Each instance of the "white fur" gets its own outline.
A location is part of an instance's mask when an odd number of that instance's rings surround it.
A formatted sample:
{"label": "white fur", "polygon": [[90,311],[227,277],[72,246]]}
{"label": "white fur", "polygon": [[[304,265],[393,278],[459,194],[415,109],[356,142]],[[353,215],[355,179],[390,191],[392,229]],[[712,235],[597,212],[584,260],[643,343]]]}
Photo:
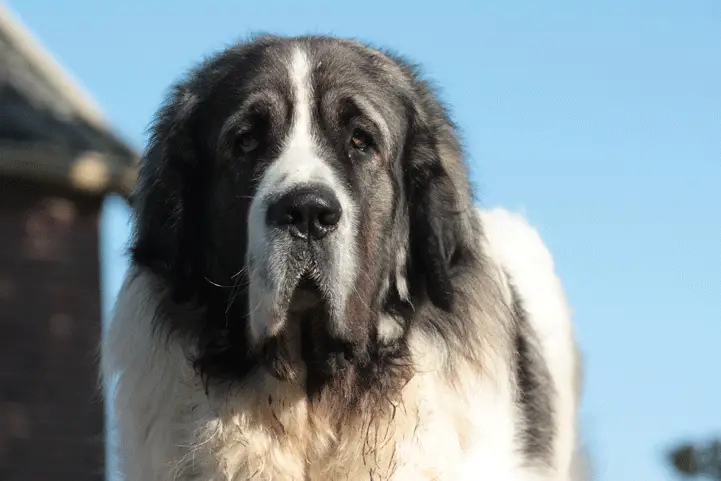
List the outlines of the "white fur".
{"label": "white fur", "polygon": [[[356,275],[354,232],[355,208],[345,188],[341,185],[329,164],[321,158],[313,135],[311,114],[313,94],[311,90],[309,61],[305,52],[299,48],[294,51],[289,73],[295,97],[293,123],[281,154],[265,171],[251,205],[248,222],[249,228],[248,263],[250,270],[250,334],[257,343],[283,329],[283,320],[271,312],[278,287],[286,284],[282,243],[287,240],[278,238],[267,228],[265,219],[268,200],[297,186],[312,183],[319,183],[327,186],[336,194],[343,212],[338,227],[331,237],[333,257],[328,268],[328,276],[332,281],[334,291],[326,293],[335,318],[340,316]],[[272,285],[266,285],[266,278]],[[342,323],[334,327],[342,328]]]}
{"label": "white fur", "polygon": [[[353,437],[359,427],[349,426],[350,439],[331,452],[332,420],[313,410],[299,389],[261,372],[221,397],[205,395],[204,388],[186,360],[191,350],[179,339],[153,330],[152,320],[158,301],[149,274],[131,270],[118,298],[115,317],[102,341],[102,374],[106,383],[117,378],[115,399],[109,399],[117,423],[119,464],[126,481],[236,481],[245,480],[320,481],[332,480],[369,481],[368,471]],[[520,216],[499,209],[479,212],[487,232],[481,246],[493,262],[491,275],[498,281],[498,295],[510,302],[510,293],[502,267],[511,275],[537,332],[558,394],[555,406],[558,417],[558,434],[553,449],[555,462],[552,470],[522,466],[516,433],[520,417],[513,400],[509,347],[490,348],[482,353],[483,369],[459,361],[454,376],[461,381],[451,386],[442,369],[450,353],[436,340],[412,330],[410,342],[416,374],[395,400],[390,400],[398,410],[385,429],[386,441],[378,441],[375,480],[410,481],[430,480],[447,481],[570,481],[569,470],[575,443],[575,414],[574,374],[577,362],[570,313],[550,255],[539,235]],[[503,323],[508,310],[488,313]],[[274,408],[269,407],[269,395],[273,400]]]}

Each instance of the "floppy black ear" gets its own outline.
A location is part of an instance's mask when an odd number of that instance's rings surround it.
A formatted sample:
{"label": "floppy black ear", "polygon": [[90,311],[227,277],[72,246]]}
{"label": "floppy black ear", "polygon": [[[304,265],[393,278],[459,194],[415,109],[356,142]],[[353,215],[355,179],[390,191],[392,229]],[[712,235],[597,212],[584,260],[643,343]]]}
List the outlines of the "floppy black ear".
{"label": "floppy black ear", "polygon": [[444,166],[438,146],[427,135],[423,141],[416,142],[411,154],[411,167],[407,171],[406,184],[409,188],[410,235],[412,262],[415,272],[411,276],[424,280],[427,293],[432,302],[438,307],[447,311],[451,309],[454,298],[454,289],[452,279],[452,265],[461,240],[462,230],[458,197],[452,179]]}
{"label": "floppy black ear", "polygon": [[204,202],[202,169],[199,168],[195,123],[199,100],[187,86],[179,86],[172,92],[159,112],[152,126],[149,144],[141,163],[137,188],[133,198],[136,225],[135,234],[131,251],[134,262],[148,268],[166,280],[171,287],[173,300],[177,302],[188,301],[193,295],[201,260],[198,256],[202,250],[198,248],[202,238],[199,223]]}

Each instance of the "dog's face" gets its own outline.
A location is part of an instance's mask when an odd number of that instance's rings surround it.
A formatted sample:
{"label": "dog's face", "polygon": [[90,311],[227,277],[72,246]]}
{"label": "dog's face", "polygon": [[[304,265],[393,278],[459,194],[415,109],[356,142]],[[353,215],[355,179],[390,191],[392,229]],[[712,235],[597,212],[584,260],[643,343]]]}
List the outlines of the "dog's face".
{"label": "dog's face", "polygon": [[311,350],[340,350],[344,357],[364,357],[379,346],[396,343],[408,329],[410,307],[428,299],[448,310],[452,299],[452,270],[462,251],[457,213],[464,200],[463,173],[457,174],[460,152],[452,127],[439,103],[405,64],[355,42],[321,37],[294,38],[264,37],[223,52],[199,67],[176,89],[156,120],[151,141],[143,162],[136,199],[137,230],[133,250],[135,262],[156,271],[179,304],[194,298],[206,308],[205,318],[190,327],[201,338],[225,331],[225,341],[252,356],[303,322],[309,324]]}
{"label": "dog's face", "polygon": [[[297,46],[278,53],[287,56],[282,65],[287,68],[281,87],[263,86],[253,94],[267,99],[267,105],[254,107],[257,115],[267,119],[268,127],[241,133],[242,138],[229,140],[241,143],[242,156],[252,165],[256,184],[247,190],[252,198],[247,208],[247,240],[246,263],[249,279],[249,331],[253,342],[260,342],[282,330],[290,310],[303,310],[305,302],[323,301],[327,310],[329,335],[337,339],[358,341],[367,338],[369,312],[364,312],[351,302],[351,293],[358,289],[375,289],[379,279],[359,279],[360,274],[371,277],[381,273],[372,265],[387,258],[380,233],[389,231],[392,219],[391,199],[395,196],[391,161],[398,147],[386,122],[388,105],[395,100],[386,87],[368,77],[361,77],[362,66],[368,59],[356,54],[356,58],[334,63],[339,57]],[[225,130],[235,137],[239,127],[234,119]],[[237,113],[241,120],[248,117],[247,106]],[[263,160],[255,149],[265,149],[270,154]],[[366,310],[377,309],[371,304]]]}

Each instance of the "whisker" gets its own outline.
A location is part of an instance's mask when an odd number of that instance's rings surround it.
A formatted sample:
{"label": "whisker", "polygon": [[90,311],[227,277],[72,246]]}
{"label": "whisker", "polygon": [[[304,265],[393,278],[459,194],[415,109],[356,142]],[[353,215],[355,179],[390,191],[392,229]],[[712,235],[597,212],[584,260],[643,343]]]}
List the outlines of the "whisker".
{"label": "whisker", "polygon": [[203,278],[210,284],[216,287],[223,288],[232,288],[235,286],[229,285],[223,285],[213,281],[206,276]]}
{"label": "whisker", "polygon": [[239,276],[245,272],[247,270],[247,266],[243,266],[241,269],[231,276],[231,279]]}

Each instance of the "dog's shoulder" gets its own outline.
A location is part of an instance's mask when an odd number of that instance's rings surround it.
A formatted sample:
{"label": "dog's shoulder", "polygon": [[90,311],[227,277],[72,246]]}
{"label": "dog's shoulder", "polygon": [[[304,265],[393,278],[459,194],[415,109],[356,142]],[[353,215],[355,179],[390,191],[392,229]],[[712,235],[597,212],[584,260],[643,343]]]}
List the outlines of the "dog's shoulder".
{"label": "dog's shoulder", "polygon": [[493,209],[478,209],[478,215],[481,220],[487,245],[486,251],[503,269],[507,274],[508,280],[515,289],[540,336],[552,332],[572,334],[572,318],[562,283],[558,275],[552,254],[537,229],[533,227],[523,215],[499,208]]}

